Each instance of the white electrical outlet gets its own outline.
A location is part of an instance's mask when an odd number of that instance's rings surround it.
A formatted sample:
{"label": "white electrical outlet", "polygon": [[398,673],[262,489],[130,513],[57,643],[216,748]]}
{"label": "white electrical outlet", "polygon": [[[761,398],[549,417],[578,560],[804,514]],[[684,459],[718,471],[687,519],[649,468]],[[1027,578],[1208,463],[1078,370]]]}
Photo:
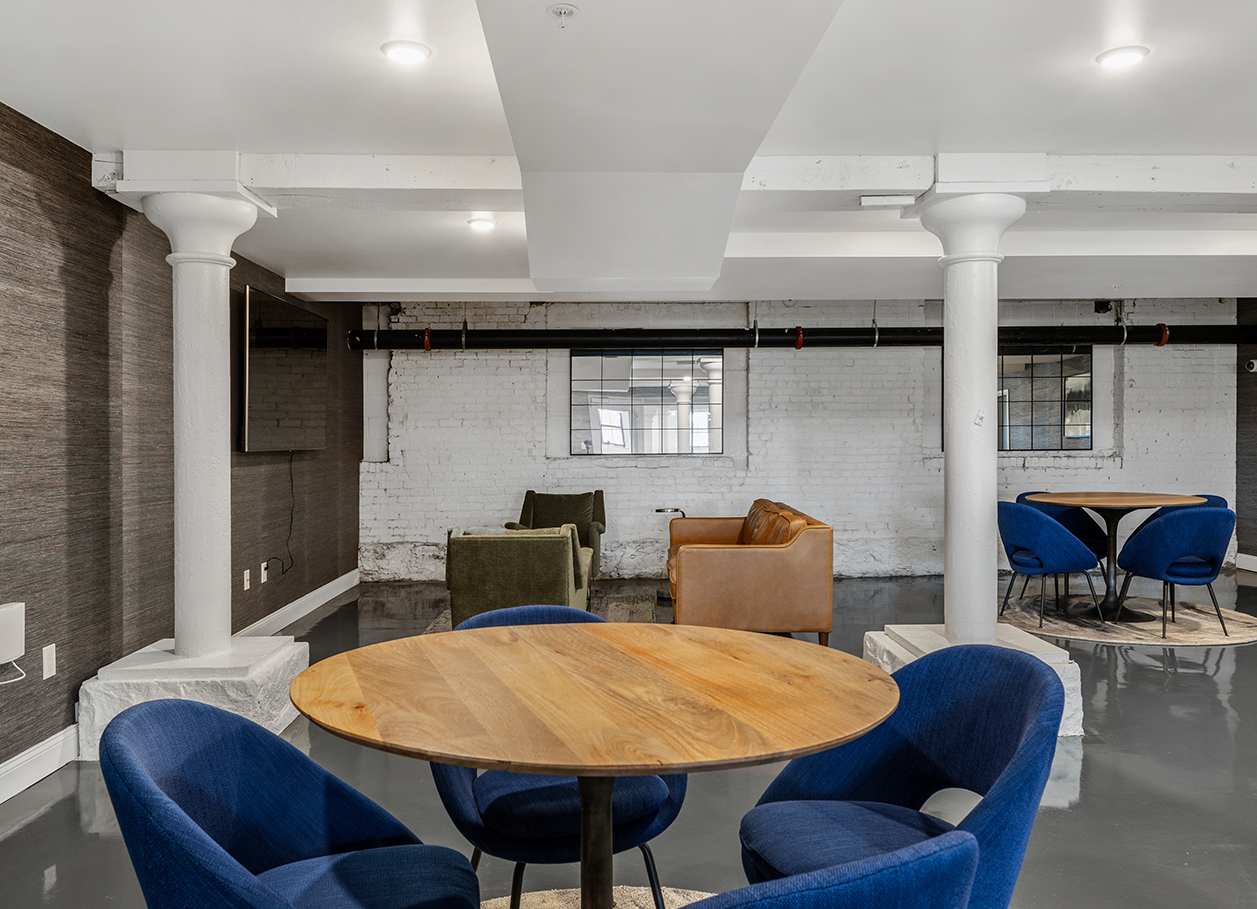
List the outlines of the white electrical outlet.
{"label": "white electrical outlet", "polygon": [[243,588],[246,590],[250,589],[250,570],[246,569],[243,574]]}
{"label": "white electrical outlet", "polygon": [[268,562],[262,562],[260,570],[260,583],[265,584],[268,579]]}
{"label": "white electrical outlet", "polygon": [[46,679],[56,674],[56,643],[45,646],[42,650],[43,664],[43,678]]}

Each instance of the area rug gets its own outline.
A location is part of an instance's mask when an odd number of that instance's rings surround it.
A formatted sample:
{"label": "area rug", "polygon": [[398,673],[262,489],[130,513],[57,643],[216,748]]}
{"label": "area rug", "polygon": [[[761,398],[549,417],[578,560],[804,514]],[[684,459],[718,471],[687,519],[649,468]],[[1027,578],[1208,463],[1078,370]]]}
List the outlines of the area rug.
{"label": "area rug", "polygon": [[1155,618],[1156,621],[1107,623],[1102,624],[1096,615],[1089,596],[1069,597],[1069,606],[1090,606],[1090,615],[1074,616],[1056,610],[1049,591],[1042,629],[1038,623],[1039,599],[1037,595],[1011,599],[1000,621],[1042,637],[1097,643],[1156,646],[1208,646],[1245,644],[1257,641],[1257,618],[1227,609],[1221,610],[1230,636],[1224,636],[1213,606],[1178,602],[1176,609],[1176,621],[1167,622],[1166,638],[1161,638],[1161,605],[1159,599],[1129,596],[1124,606]]}
{"label": "area rug", "polygon": [[[526,892],[521,895],[521,909],[580,909],[580,891],[575,889]],[[612,889],[615,909],[655,909],[650,889],[646,887],[616,886]],[[666,909],[675,909],[713,895],[705,892],[669,888],[663,887],[662,892]],[[510,900],[508,896],[488,900],[481,903],[481,909],[508,909]]]}
{"label": "area rug", "polygon": [[[591,612],[610,622],[625,622],[654,623],[655,594],[606,594],[594,593],[591,599]],[[452,630],[450,609],[446,608],[430,623],[423,633],[428,634]]]}

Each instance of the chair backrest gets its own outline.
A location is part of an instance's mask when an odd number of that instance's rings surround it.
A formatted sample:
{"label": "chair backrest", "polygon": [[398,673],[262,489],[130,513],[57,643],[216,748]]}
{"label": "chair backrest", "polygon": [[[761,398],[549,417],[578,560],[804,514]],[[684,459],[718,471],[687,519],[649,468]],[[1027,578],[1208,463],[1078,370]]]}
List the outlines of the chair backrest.
{"label": "chair backrest", "polygon": [[605,529],[606,523],[605,507],[603,489],[584,493],[549,494],[526,490],[519,523],[532,528],[554,527],[569,523],[576,525],[582,546],[590,546],[591,522],[596,522]]}
{"label": "chair backrest", "polygon": [[455,630],[518,625],[530,625],[576,623],[602,623],[606,620],[590,612],[572,607],[557,605],[525,605],[487,611],[471,617],[456,626]]}
{"label": "chair backrest", "polygon": [[1029,497],[1046,491],[1030,491],[1019,494],[1016,498],[1016,503],[1029,506],[1051,517],[1063,525],[1073,534],[1086,543],[1101,544],[1107,541],[1106,531],[1081,507],[1030,501]]}
{"label": "chair backrest", "polygon": [[813,872],[789,876],[737,889],[690,904],[690,909],[848,909],[963,909],[967,907],[979,857],[977,841],[972,835],[962,831],[952,831],[938,837],[895,851]]}
{"label": "chair backrest", "polygon": [[1155,511],[1144,520],[1127,539],[1133,538],[1133,536],[1150,524],[1169,514],[1189,508],[1228,508],[1228,501],[1223,497],[1218,495],[1197,493],[1192,495],[1204,498],[1205,502],[1192,505],[1177,505],[1163,506]]}
{"label": "chair backrest", "polygon": [[811,797],[890,803],[918,810],[933,793],[950,788],[969,789],[983,797],[957,827],[976,836],[981,854],[970,904],[973,909],[1007,909],[1054,755],[1064,702],[1064,688],[1055,671],[1036,656],[992,645],[958,645],[928,654],[893,673],[901,692],[900,706],[884,723],[859,739],[824,753],[792,761],[764,792],[759,804]]}
{"label": "chair backrest", "polygon": [[284,909],[290,905],[254,876],[279,865],[354,848],[419,842],[400,822],[274,734],[240,716],[198,702],[161,699],[133,706],[114,718],[103,733],[100,747],[101,767],[127,847],[150,909],[188,905],[188,894],[194,894],[199,907],[252,907]]}
{"label": "chair backrest", "polygon": [[1010,562],[1018,549],[1030,550],[1038,557],[1047,573],[1082,571],[1097,566],[1097,561],[1093,552],[1062,524],[1031,505],[1002,501],[997,503],[997,519],[1000,536]]}
{"label": "chair backrest", "polygon": [[1228,508],[1205,505],[1178,509],[1142,527],[1129,538],[1118,557],[1118,566],[1143,577],[1163,578],[1173,562],[1188,557],[1195,557],[1209,564],[1212,575],[1192,579],[1198,584],[1211,583],[1220,570],[1235,528],[1236,513]]}

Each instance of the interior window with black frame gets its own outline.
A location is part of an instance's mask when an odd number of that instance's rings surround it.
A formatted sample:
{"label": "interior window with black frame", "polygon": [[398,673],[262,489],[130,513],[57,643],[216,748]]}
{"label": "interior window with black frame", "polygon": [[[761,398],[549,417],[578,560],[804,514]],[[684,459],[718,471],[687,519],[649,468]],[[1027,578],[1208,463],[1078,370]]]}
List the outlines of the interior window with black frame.
{"label": "interior window with black frame", "polygon": [[721,454],[723,449],[723,351],[719,349],[607,349],[571,351],[570,454],[575,455],[694,455]]}
{"label": "interior window with black frame", "polygon": [[1092,359],[1090,347],[1072,347],[1064,350],[1043,349],[1037,350],[1002,351],[999,357],[999,450],[1004,451],[1083,450],[1092,449]]}

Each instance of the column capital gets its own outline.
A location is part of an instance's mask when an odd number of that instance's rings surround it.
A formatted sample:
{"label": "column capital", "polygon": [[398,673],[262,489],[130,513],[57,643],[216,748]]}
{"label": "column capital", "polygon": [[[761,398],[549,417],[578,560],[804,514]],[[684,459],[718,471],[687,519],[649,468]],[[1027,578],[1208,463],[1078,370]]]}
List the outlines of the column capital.
{"label": "column capital", "polygon": [[998,246],[1003,233],[1025,214],[1026,202],[1022,197],[1003,193],[976,193],[953,196],[936,196],[923,204],[919,212],[922,225],[942,241],[945,255],[939,262],[944,266],[961,261],[1003,261],[998,252]]}
{"label": "column capital", "polygon": [[230,258],[231,248],[236,238],[253,226],[257,217],[257,207],[245,201],[198,193],[179,192],[151,194],[142,199],[143,211],[150,221],[166,233],[172,246],[171,264],[188,261],[204,261],[231,267],[236,263]]}

